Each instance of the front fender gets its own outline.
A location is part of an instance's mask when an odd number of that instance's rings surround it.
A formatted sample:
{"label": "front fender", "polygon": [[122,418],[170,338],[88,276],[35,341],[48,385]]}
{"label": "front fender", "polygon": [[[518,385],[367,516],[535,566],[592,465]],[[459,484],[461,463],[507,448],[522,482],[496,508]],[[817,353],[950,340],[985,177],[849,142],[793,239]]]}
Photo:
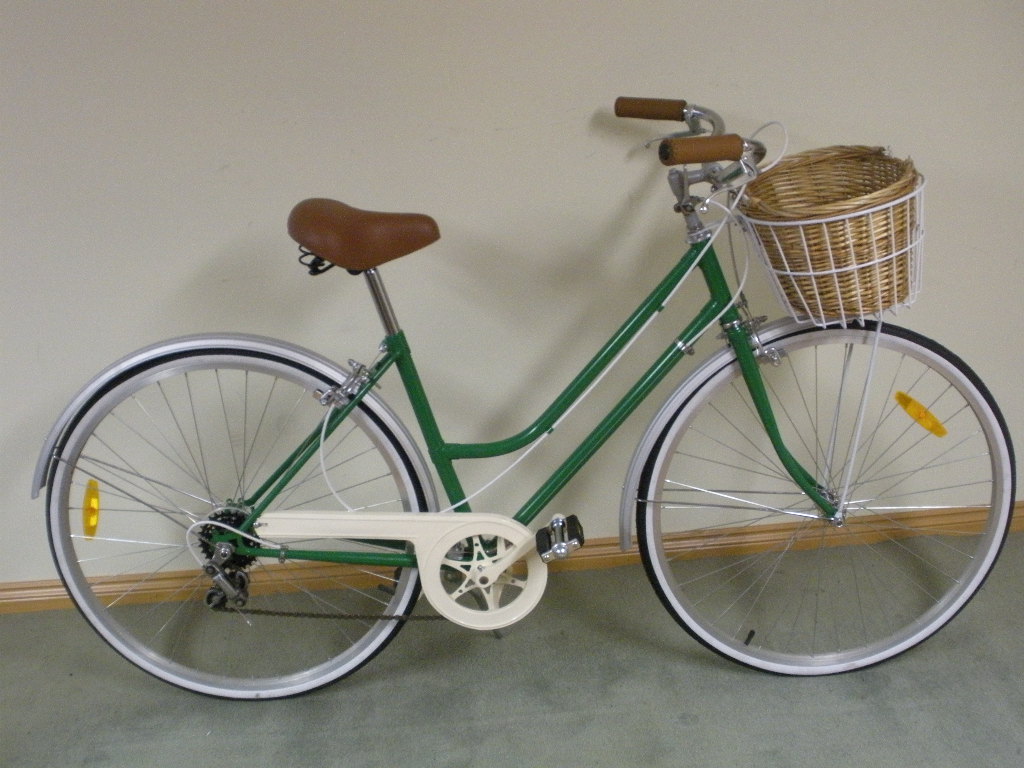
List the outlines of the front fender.
{"label": "front fender", "polygon": [[[104,369],[83,387],[66,406],[47,436],[36,464],[32,482],[32,497],[37,498],[43,488],[48,486],[65,440],[81,414],[94,400],[103,395],[114,383],[143,366],[147,366],[162,358],[196,350],[215,348],[274,354],[294,360],[330,380],[342,382],[350,372],[326,358],[304,348],[278,340],[249,334],[217,333],[187,336],[160,342],[132,353]],[[429,504],[436,508],[436,501],[431,476],[418,447],[406,429],[386,404],[371,393],[362,401],[381,417],[398,438],[412,460],[420,476],[430,486],[424,488]]]}
{"label": "front fender", "polygon": [[[724,346],[701,363],[669,396],[647,428],[634,453],[627,472],[620,505],[620,548],[625,552],[632,547],[633,520],[636,512],[636,492],[647,457],[655,442],[680,408],[708,376],[734,361],[735,357],[730,346]],[[764,345],[796,332],[808,329],[809,324],[785,318],[773,322],[759,329],[757,335]]]}

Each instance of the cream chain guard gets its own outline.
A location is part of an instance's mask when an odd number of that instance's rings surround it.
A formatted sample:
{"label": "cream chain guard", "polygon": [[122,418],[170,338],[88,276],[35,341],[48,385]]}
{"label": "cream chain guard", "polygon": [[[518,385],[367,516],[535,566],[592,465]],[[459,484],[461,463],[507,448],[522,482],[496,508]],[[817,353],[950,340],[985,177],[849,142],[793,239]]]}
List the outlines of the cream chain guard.
{"label": "cream chain guard", "polygon": [[412,513],[360,512],[344,513],[319,511],[290,510],[264,513],[255,532],[264,543],[282,543],[290,539],[338,538],[343,539],[378,539],[411,542],[415,548],[423,592],[436,612],[455,623],[478,630],[492,630],[511,625],[526,616],[541,601],[547,580],[547,567],[536,550],[534,535],[527,527],[510,518],[496,514],[443,512],[418,514]]}

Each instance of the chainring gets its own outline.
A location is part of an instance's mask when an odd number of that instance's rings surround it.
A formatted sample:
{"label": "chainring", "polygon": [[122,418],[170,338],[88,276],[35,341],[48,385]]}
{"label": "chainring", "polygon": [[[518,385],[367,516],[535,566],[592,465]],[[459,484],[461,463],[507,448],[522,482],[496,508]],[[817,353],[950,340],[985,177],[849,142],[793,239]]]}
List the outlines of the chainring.
{"label": "chainring", "polygon": [[543,595],[547,579],[547,568],[534,546],[534,535],[524,526],[510,519],[474,520],[467,515],[467,522],[444,533],[427,553],[418,555],[421,581],[424,594],[438,613],[460,625],[481,630],[498,629],[517,622],[533,610]]}

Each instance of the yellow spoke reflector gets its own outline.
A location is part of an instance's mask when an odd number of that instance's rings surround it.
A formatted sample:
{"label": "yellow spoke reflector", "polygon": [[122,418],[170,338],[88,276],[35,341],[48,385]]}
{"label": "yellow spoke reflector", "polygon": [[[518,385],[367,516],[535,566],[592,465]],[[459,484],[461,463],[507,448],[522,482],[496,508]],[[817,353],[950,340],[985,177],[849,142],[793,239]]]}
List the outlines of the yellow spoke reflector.
{"label": "yellow spoke reflector", "polygon": [[921,426],[938,437],[943,437],[947,435],[948,431],[943,424],[932,412],[919,402],[904,392],[896,392],[895,397],[898,404]]}
{"label": "yellow spoke reflector", "polygon": [[97,531],[100,511],[100,500],[99,485],[97,479],[90,479],[87,483],[83,501],[82,513],[83,519],[83,526],[86,537],[91,538],[95,536]]}

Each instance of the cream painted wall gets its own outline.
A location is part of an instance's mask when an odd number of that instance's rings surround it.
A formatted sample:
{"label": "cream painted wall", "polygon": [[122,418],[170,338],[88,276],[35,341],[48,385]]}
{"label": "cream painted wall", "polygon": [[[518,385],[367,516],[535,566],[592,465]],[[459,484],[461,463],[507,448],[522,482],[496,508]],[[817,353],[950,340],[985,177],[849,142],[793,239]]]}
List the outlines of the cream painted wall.
{"label": "cream painted wall", "polygon": [[[900,321],[938,338],[969,359],[993,390],[1019,440],[1024,424],[1021,289],[1024,278],[1018,232],[1022,184],[1024,6],[1017,0],[882,0],[688,3],[677,0],[491,2],[170,0],[144,2],[5,0],[0,35],[0,248],[3,254],[0,398],[0,582],[52,578],[40,500],[29,499],[30,476],[43,437],[65,403],[88,378],[114,358],[162,337],[206,330],[239,330],[281,337],[342,359],[371,356],[380,333],[361,282],[335,272],[313,281],[297,269],[283,223],[292,203],[308,195],[336,196],[362,208],[427,211],[442,225],[441,243],[383,270],[450,438],[502,437],[545,405],[673,259],[678,226],[653,156],[636,148],[654,129],[613,119],[609,107],[617,94],[683,97],[720,110],[733,130],[749,133],[770,118],[787,122],[793,150],[834,143],[881,143],[912,157],[928,177],[928,256],[924,297]],[[615,534],[619,487],[632,449],[652,408],[647,408],[567,491],[556,508],[581,512],[592,537]],[[524,481],[502,484],[480,502],[480,509],[511,511],[540,471],[531,463]],[[469,470],[470,487],[501,463]],[[555,436],[547,460],[563,448]]]}

